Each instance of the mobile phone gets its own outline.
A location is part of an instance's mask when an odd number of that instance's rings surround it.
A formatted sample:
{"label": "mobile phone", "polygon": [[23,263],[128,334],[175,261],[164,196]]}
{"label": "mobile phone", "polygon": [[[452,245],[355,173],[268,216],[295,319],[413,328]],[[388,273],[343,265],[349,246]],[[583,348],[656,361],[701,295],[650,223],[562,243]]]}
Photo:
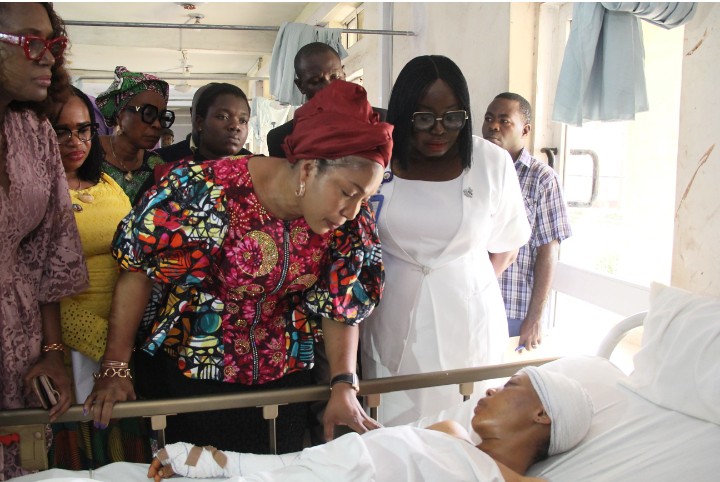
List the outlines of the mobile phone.
{"label": "mobile phone", "polygon": [[40,400],[44,409],[48,409],[58,403],[59,397],[59,393],[50,379],[45,375],[41,375],[32,379],[33,389]]}

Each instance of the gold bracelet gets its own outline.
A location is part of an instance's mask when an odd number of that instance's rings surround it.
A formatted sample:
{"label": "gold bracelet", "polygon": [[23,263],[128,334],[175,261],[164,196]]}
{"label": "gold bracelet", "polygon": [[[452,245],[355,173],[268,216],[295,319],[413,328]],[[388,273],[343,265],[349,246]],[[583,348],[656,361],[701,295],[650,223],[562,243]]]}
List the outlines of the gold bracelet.
{"label": "gold bracelet", "polygon": [[128,368],[129,366],[128,362],[123,362],[111,360],[103,360],[101,363],[102,368]]}
{"label": "gold bracelet", "polygon": [[59,351],[63,351],[64,353],[65,348],[64,344],[60,343],[55,343],[51,344],[42,346],[42,352]]}
{"label": "gold bracelet", "polygon": [[120,368],[108,367],[101,371],[93,373],[93,378],[96,380],[107,378],[111,378],[116,377],[133,379],[130,368]]}

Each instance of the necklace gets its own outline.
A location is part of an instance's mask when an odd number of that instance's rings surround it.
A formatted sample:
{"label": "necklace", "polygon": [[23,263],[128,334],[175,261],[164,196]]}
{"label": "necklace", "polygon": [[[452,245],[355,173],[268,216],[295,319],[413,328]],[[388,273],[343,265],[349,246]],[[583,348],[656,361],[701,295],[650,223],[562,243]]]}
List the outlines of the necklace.
{"label": "necklace", "polygon": [[[87,189],[81,190],[82,183],[78,177],[77,181],[78,183],[76,189],[72,189],[76,192],[77,198],[80,202],[87,204],[91,204],[94,200],[94,196],[87,192]],[[82,212],[83,208],[81,204],[76,203],[72,203],[72,209],[76,212]]]}
{"label": "necklace", "polygon": [[110,141],[111,149],[114,159],[120,163],[122,168],[125,172],[124,179],[129,182],[133,179],[133,175],[131,170],[128,170],[123,160],[118,157],[115,152],[114,145],[114,135],[110,135]]}

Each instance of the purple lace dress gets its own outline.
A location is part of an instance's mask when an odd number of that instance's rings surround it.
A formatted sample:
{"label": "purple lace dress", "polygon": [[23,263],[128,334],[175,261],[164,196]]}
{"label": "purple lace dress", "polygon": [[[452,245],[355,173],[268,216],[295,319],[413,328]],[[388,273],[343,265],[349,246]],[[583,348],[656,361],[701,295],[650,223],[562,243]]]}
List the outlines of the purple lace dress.
{"label": "purple lace dress", "polygon": [[[41,121],[30,111],[16,112],[8,111],[2,126],[6,145],[6,170],[11,183],[8,190],[0,189],[0,410],[38,406],[37,401],[24,396],[22,377],[40,356],[42,339],[40,304],[58,301],[64,297],[76,294],[87,287],[88,278],[79,237],[73,214],[66,180],[58,149],[54,141],[55,135],[48,121]],[[19,447],[15,444],[4,446],[0,444],[0,481],[25,473],[19,466]]]}

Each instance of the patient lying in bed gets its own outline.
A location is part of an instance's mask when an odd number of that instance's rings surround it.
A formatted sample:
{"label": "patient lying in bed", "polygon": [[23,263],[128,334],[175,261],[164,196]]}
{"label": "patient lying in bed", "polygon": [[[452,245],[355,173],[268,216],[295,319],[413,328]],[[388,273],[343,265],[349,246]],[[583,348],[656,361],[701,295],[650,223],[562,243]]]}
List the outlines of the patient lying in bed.
{"label": "patient lying in bed", "polygon": [[222,452],[210,447],[202,448],[183,443],[172,444],[158,452],[149,469],[148,476],[156,481],[177,474],[195,478],[216,477],[237,481],[282,481],[286,482],[316,480],[392,481],[417,480],[508,481],[539,480],[522,476],[532,464],[545,458],[571,449],[584,437],[590,426],[593,411],[590,399],[578,382],[558,373],[534,367],[528,367],[519,371],[502,388],[489,390],[474,409],[472,428],[482,441],[476,445],[472,443],[466,430],[454,421],[439,422],[425,429],[406,427],[386,428],[360,435],[354,433],[346,435],[324,445],[306,449],[298,453],[275,456]]}

